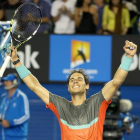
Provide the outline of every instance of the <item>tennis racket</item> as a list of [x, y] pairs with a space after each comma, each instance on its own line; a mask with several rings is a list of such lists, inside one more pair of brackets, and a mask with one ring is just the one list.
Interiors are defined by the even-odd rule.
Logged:
[[[36, 33], [40, 26], [42, 20], [42, 16], [40, 8], [35, 4], [30, 2], [20, 5], [15, 11], [13, 17], [11, 20], [10, 27], [10, 33], [12, 46], [15, 46], [15, 49], [16, 49], [22, 45], [24, 43], [32, 38]], [[0, 81], [6, 68], [10, 60], [10, 56], [8, 55], [7, 55], [5, 60], [0, 70]], [[14, 41], [18, 42], [18, 44], [16, 46], [14, 43]]]

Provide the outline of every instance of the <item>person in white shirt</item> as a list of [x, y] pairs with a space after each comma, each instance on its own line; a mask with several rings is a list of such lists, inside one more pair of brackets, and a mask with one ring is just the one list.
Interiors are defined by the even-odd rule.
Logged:
[[71, 34], [75, 33], [75, 23], [74, 18], [75, 6], [75, 2], [71, 0], [57, 0], [52, 3], [51, 16], [52, 16], [55, 27], [54, 28], [54, 33], [59, 34]]

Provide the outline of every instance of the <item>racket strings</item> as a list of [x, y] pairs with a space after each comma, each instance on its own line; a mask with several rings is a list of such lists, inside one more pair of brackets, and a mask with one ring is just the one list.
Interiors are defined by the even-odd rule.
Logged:
[[23, 41], [27, 39], [28, 38], [33, 35], [33, 34], [38, 28], [41, 22], [41, 14], [38, 8], [32, 4], [27, 4], [29, 5], [24, 5], [20, 8], [18, 10], [15, 15], [13, 19], [12, 32], [14, 38], [19, 41]]

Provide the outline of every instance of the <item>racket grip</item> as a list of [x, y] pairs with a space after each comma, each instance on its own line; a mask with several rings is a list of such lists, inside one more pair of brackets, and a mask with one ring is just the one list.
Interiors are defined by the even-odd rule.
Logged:
[[2, 78], [6, 68], [10, 60], [10, 56], [7, 56], [0, 70], [0, 80], [1, 82], [1, 78]]

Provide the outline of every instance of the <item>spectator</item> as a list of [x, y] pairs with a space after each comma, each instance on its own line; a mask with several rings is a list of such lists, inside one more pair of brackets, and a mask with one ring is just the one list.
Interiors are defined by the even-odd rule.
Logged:
[[102, 27], [103, 25], [104, 34], [120, 34], [124, 35], [127, 34], [128, 29], [130, 26], [130, 17], [128, 9], [122, 4], [122, 0], [110, 0], [109, 5], [107, 5], [104, 7], [103, 18]]
[[77, 0], [75, 12], [75, 16], [76, 30], [77, 33], [87, 33], [87, 34], [91, 33], [95, 34], [96, 30], [96, 26], [98, 23], [98, 14], [97, 10], [94, 5], [92, 5], [90, 0]]
[[24, 2], [32, 2], [39, 6], [40, 10], [41, 8], [42, 16], [42, 21], [41, 25], [38, 30], [38, 33], [48, 33], [49, 31], [50, 21], [51, 17], [50, 13], [51, 9], [51, 5], [50, 5], [49, 1], [45, 0], [27, 0]]
[[130, 15], [130, 27], [128, 31], [128, 34], [137, 34], [137, 24], [138, 14], [138, 10], [135, 4], [135, 3], [132, 2], [132, 0], [125, 0], [127, 1], [123, 1], [125, 5], [129, 11]]
[[29, 105], [28, 100], [26, 96], [22, 91], [17, 88], [20, 82], [20, 81], [17, 75], [15, 74], [10, 74], [2, 78], [2, 81], [5, 87], [6, 92], [5, 93], [1, 95], [0, 108], [1, 119], [2, 131], [3, 132], [2, 136], [2, 140], [27, 140], [28, 128], [28, 120], [30, 116], [29, 113]]
[[137, 9], [140, 13], [140, 0], [122, 0], [125, 2], [130, 2], [134, 4], [137, 8]]
[[54, 28], [54, 33], [59, 34], [71, 34], [75, 33], [75, 27], [74, 16], [75, 2], [71, 0], [57, 0], [52, 3], [51, 16], [52, 16], [55, 27]]
[[96, 30], [97, 34], [103, 34], [102, 26], [102, 22], [103, 10], [105, 5], [104, 0], [93, 0], [95, 5], [98, 7], [98, 15], [99, 19], [98, 17], [98, 22]]
[[18, 0], [8, 0], [4, 2], [3, 2], [0, 7], [0, 20], [10, 21], [13, 16], [13, 15], [15, 11], [15, 10], [23, 3]]

